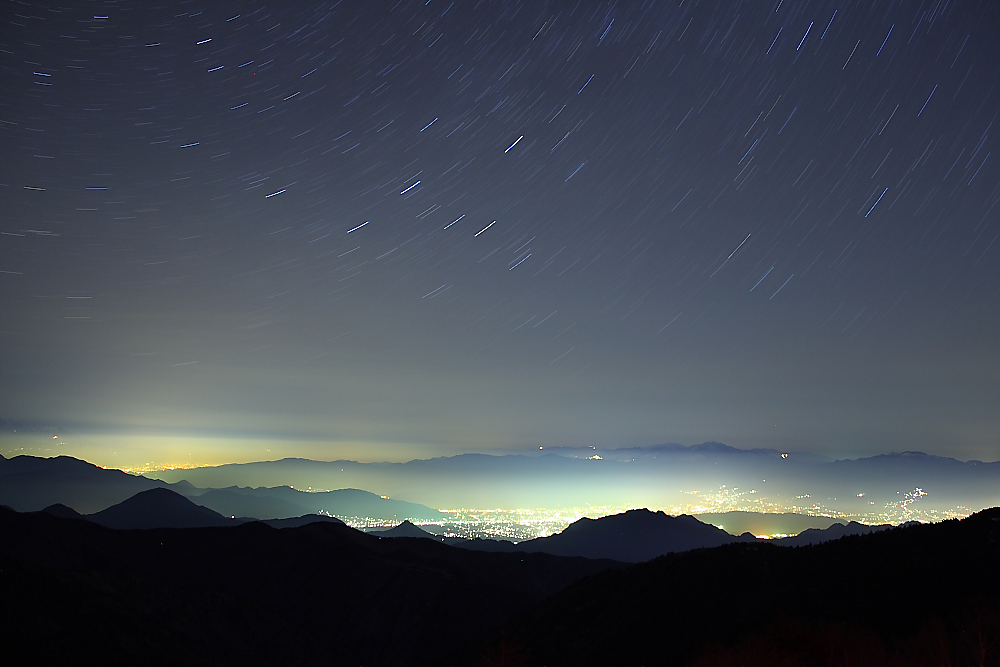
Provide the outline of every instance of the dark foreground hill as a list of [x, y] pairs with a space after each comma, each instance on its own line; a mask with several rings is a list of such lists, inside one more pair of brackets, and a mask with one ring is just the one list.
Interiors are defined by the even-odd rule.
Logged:
[[466, 664], [500, 662], [537, 665], [1000, 665], [1000, 578], [996, 574], [1000, 556], [1000, 507], [967, 518], [930, 525], [911, 525], [847, 537], [818, 545], [788, 548], [766, 543], [742, 543], [669, 555], [619, 571], [604, 573], [576, 583], [495, 634], [491, 640], [467, 655]]
[[380, 539], [331, 521], [278, 530], [257, 522], [222, 528], [111, 530], [87, 521], [0, 509], [0, 664], [338, 665], [397, 665], [438, 664], [471, 639], [496, 627], [575, 580], [621, 564], [536, 554], [482, 553], [453, 548], [429, 539]]

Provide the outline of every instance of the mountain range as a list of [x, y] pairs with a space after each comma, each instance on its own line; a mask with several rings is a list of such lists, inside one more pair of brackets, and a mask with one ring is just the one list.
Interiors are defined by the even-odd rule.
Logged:
[[686, 515], [672, 516], [646, 509], [633, 509], [620, 514], [594, 519], [584, 517], [573, 523], [560, 533], [519, 543], [518, 548], [528, 552], [541, 551], [555, 555], [571, 555], [592, 558], [606, 558], [627, 562], [641, 562], [668, 553], [717, 546], [737, 541], [756, 540], [754, 536], [748, 534], [736, 538], [725, 531]]
[[753, 535], [734, 536], [716, 527], [685, 515], [675, 517], [645, 509], [636, 509], [596, 519], [584, 517], [572, 523], [559, 533], [520, 542], [515, 545], [497, 540], [474, 540], [455, 543], [459, 547], [487, 551], [542, 553], [561, 556], [579, 556], [598, 559], [608, 559], [631, 563], [645, 561], [668, 553], [713, 547], [738, 541], [756, 541]]
[[[581, 518], [559, 533], [516, 543], [502, 540], [471, 540], [434, 535], [407, 520], [388, 530], [368, 531], [369, 535], [388, 538], [403, 537], [432, 539], [453, 546], [472, 550], [511, 553], [543, 553], [559, 556], [605, 559], [631, 563], [649, 560], [668, 553], [713, 547], [734, 542], [757, 541], [751, 533], [734, 536], [719, 528], [685, 515], [675, 517], [645, 509], [638, 509], [597, 519]], [[139, 493], [117, 504], [95, 513], [84, 515], [62, 504], [53, 504], [42, 511], [57, 517], [87, 520], [105, 527], [122, 530], [165, 528], [198, 528], [232, 526], [259, 520], [253, 517], [224, 516], [168, 488], [153, 488]], [[797, 536], [774, 540], [778, 545], [798, 546], [823, 542], [849, 535], [866, 534], [889, 526], [867, 526], [852, 522], [846, 525], [836, 523], [826, 529], [808, 529]], [[338, 519], [327, 515], [306, 514], [298, 517], [261, 520], [267, 525], [277, 528], [299, 527], [316, 522], [344, 523]]]
[[367, 491], [349, 488], [326, 491], [306, 492], [286, 486], [249, 488], [234, 486], [220, 489], [211, 489], [206, 491], [192, 490], [185, 493], [191, 499], [224, 515], [286, 518], [308, 513], [326, 513], [346, 517], [369, 518], [387, 521], [401, 521], [405, 519], [428, 520], [442, 520], [446, 515], [442, 512], [420, 504], [382, 497]]
[[189, 528], [218, 527], [236, 525], [237, 519], [224, 516], [210, 509], [194, 503], [176, 492], [166, 488], [155, 488], [141, 492], [122, 502], [98, 512], [81, 517], [107, 528], [120, 529]]
[[466, 656], [465, 665], [499, 660], [526, 665], [913, 665], [1000, 665], [1000, 579], [993, 574], [1000, 557], [1000, 508], [992, 508], [963, 519], [931, 524], [912, 524], [788, 550], [767, 542], [735, 543], [714, 548], [671, 554], [624, 569], [609, 571], [576, 583], [499, 629]]
[[596, 519], [581, 518], [559, 533], [516, 543], [502, 540], [443, 538], [426, 531], [408, 521], [388, 530], [371, 531], [367, 534], [386, 538], [405, 537], [432, 539], [453, 546], [471, 550], [510, 553], [544, 553], [557, 556], [605, 559], [631, 563], [649, 560], [664, 554], [702, 548], [708, 548], [738, 541], [755, 541], [755, 537], [748, 534], [738, 537], [689, 516], [674, 517], [644, 509], [637, 509]]
[[58, 503], [45, 508], [42, 512], [62, 518], [86, 520], [108, 528], [124, 530], [163, 528], [193, 528], [233, 526], [254, 521], [258, 521], [275, 528], [287, 528], [298, 527], [317, 522], [329, 522], [345, 525], [342, 520], [327, 515], [307, 514], [296, 517], [260, 520], [252, 517], [226, 517], [187, 498], [169, 489], [155, 488], [137, 494], [128, 499], [94, 514], [84, 515], [64, 505]]
[[21, 511], [38, 511], [50, 505], [59, 503], [85, 514], [96, 512], [121, 502], [142, 491], [169, 486], [165, 482], [129, 474], [119, 470], [102, 468], [91, 463], [67, 456], [48, 458], [21, 455], [10, 458], [0, 457], [0, 503]]
[[856, 459], [832, 460], [814, 455], [765, 449], [742, 450], [718, 442], [690, 446], [672, 445], [611, 450], [575, 449], [506, 455], [466, 454], [400, 463], [364, 463], [342, 460], [328, 462], [294, 459], [153, 472], [149, 475], [172, 483], [184, 479], [200, 487], [224, 488], [235, 485], [274, 486], [285, 483], [299, 489], [374, 488], [390, 496], [410, 498], [435, 507], [563, 507], [617, 505], [633, 506], [714, 505], [723, 486], [728, 494], [741, 493], [747, 502], [766, 499], [787, 506], [807, 508], [817, 504], [855, 514], [915, 500], [906, 496], [920, 489], [916, 499], [920, 506], [944, 511], [957, 507], [986, 507], [1000, 504], [1000, 462], [963, 461], [915, 452], [903, 452]]
[[[105, 470], [70, 457], [47, 459], [25, 456], [0, 459], [0, 502], [19, 509], [36, 510], [58, 502], [85, 513], [98, 511], [149, 488], [168, 484], [185, 496], [206, 496], [199, 502], [227, 516], [247, 515], [286, 518], [307, 513], [328, 513], [340, 516], [370, 516], [392, 521], [442, 518], [432, 507], [568, 507], [613, 505], [637, 507], [717, 507], [736, 497], [748, 509], [757, 502], [814, 513], [816, 509], [854, 514], [922, 508], [944, 516], [955, 509], [1000, 506], [1000, 462], [961, 461], [911, 451], [858, 459], [830, 460], [814, 455], [763, 449], [743, 450], [715, 442], [687, 447], [672, 445], [599, 451], [591, 448], [499, 456], [472, 454], [396, 463], [327, 462], [297, 459], [158, 471], [141, 476]], [[342, 491], [349, 489], [378, 490], [361, 505]], [[394, 505], [399, 497], [419, 502], [409, 506]], [[95, 479], [104, 473], [100, 490], [94, 487]]]
[[499, 554], [456, 549], [428, 539], [380, 539], [338, 523], [318, 522], [279, 531], [258, 521], [225, 527], [113, 530], [85, 520], [63, 518], [44, 512], [22, 513], [0, 507], [0, 625], [3, 635], [3, 664], [118, 664], [181, 665], [227, 664], [376, 665], [435, 664], [470, 640], [574, 581], [621, 564], [581, 558], [560, 558], [542, 554]]
[[[738, 538], [689, 516], [674, 517], [642, 509], [596, 519], [582, 518], [555, 535], [514, 543], [504, 541], [440, 538], [405, 520], [392, 529], [368, 532], [373, 536], [390, 538], [397, 537], [425, 538], [475, 550], [532, 553], [634, 562], [648, 560], [666, 553], [716, 546], [736, 541], [757, 539], [748, 534]], [[140, 492], [128, 499], [96, 513], [82, 515], [61, 504], [49, 506], [43, 511], [53, 516], [82, 519], [113, 529], [194, 528], [233, 526], [257, 520], [252, 517], [225, 516], [170, 489], [159, 487]], [[301, 517], [265, 520], [271, 527], [298, 527], [317, 521], [342, 521], [321, 515], [308, 514]]]
[[[300, 525], [334, 515], [345, 517], [364, 517], [381, 521], [439, 521], [447, 515], [424, 505], [385, 498], [355, 488], [310, 493], [286, 486], [278, 487], [200, 489], [183, 480], [170, 484], [99, 467], [68, 457], [45, 459], [21, 456], [10, 459], [0, 458], [0, 502], [22, 511], [61, 507], [62, 517], [81, 509], [90, 519], [106, 526], [136, 528], [214, 526], [229, 525], [234, 520], [263, 520], [275, 526]], [[849, 530], [835, 520], [799, 515], [763, 515], [743, 512], [703, 516], [705, 524], [690, 517], [674, 517], [639, 510], [599, 520], [582, 519], [558, 535], [524, 541], [517, 545], [501, 540], [466, 540], [447, 537], [446, 542], [469, 549], [506, 552], [521, 551], [609, 558], [634, 563], [667, 553], [752, 538], [735, 528], [751, 526], [759, 533], [776, 532], [758, 529], [763, 525], [804, 528], [823, 527], [829, 529], [776, 542], [796, 545], [806, 540], [821, 541], [870, 529], [855, 523]], [[198, 507], [198, 516], [174, 515], [176, 509]], [[742, 534], [739, 538], [709, 525], [708, 521]], [[154, 497], [164, 500], [163, 506], [142, 506]], [[684, 536], [683, 526], [701, 533]], [[119, 500], [111, 507], [100, 505], [111, 500]], [[172, 497], [169, 489], [187, 498]]]
[[[899, 527], [791, 549], [758, 539], [674, 552], [628, 567], [616, 561], [524, 552], [486, 553], [418, 537], [422, 531], [410, 523], [389, 531], [398, 537], [368, 535], [336, 522], [314, 522], [280, 531], [259, 521], [216, 527], [115, 530], [73, 516], [68, 508], [53, 507], [44, 512], [20, 513], [0, 507], [0, 625], [4, 632], [3, 662], [13, 664], [417, 664], [622, 664], [992, 664], [1000, 659], [1000, 581], [992, 574], [1000, 554], [1000, 509], [986, 510], [965, 520]], [[595, 520], [581, 520], [562, 533], [574, 541], [538, 540], [551, 548], [635, 541], [633, 530], [716, 536], [722, 532], [693, 518], [637, 511]], [[134, 511], [161, 512], [165, 507], [193, 517], [189, 501], [165, 488], [142, 492], [103, 516], [120, 518]], [[839, 523], [826, 530], [851, 530]]]
[[369, 518], [384, 521], [400, 521], [404, 519], [432, 520], [444, 518], [445, 514], [427, 506], [384, 497], [359, 489], [341, 489], [325, 492], [308, 492], [286, 486], [249, 488], [236, 486], [219, 489], [197, 488], [185, 480], [171, 483], [100, 467], [75, 458], [63, 456], [51, 458], [20, 456], [9, 458], [0, 457], [0, 503], [19, 511], [37, 511], [58, 503], [84, 514], [92, 514], [124, 501], [141, 492], [153, 489], [170, 489], [226, 517], [253, 517], [261, 519], [284, 519], [314, 514]]
[[825, 529], [809, 528], [795, 535], [772, 540], [774, 544], [781, 546], [803, 546], [823, 543], [843, 537], [857, 535], [864, 535], [888, 529], [893, 526], [887, 525], [866, 525], [851, 521], [846, 524], [834, 524]]
[[[293, 527], [330, 519], [328, 507], [336, 508], [343, 516], [439, 520], [443, 513], [421, 505], [386, 499], [355, 489], [308, 493], [287, 487], [200, 489], [183, 480], [171, 485], [101, 468], [70, 458], [40, 459], [18, 457], [0, 460], [0, 499], [16, 509], [32, 509], [28, 502], [49, 503], [44, 510], [57, 516], [83, 518], [109, 528], [128, 529], [219, 527], [260, 520], [274, 527]], [[748, 532], [737, 537], [688, 515], [673, 516], [642, 509], [596, 519], [582, 518], [560, 533], [514, 544], [503, 540], [469, 540], [454, 538], [437, 538], [406, 520], [394, 529], [372, 533], [383, 537], [427, 537], [466, 549], [510, 553], [519, 552], [609, 559], [624, 562], [641, 562], [669, 553], [756, 539]], [[791, 545], [814, 543], [874, 529], [853, 523], [848, 526], [836, 523], [823, 530], [808, 530], [797, 536], [776, 542]], [[62, 501], [77, 496], [106, 498], [145, 486], [151, 486], [113, 505], [84, 515]], [[93, 503], [77, 501], [85, 508]], [[734, 523], [736, 517], [727, 517], [728, 523]]]

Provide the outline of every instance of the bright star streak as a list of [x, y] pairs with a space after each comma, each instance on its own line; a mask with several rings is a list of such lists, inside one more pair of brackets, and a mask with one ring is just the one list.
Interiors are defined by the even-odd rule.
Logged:
[[369, 224], [369, 221], [365, 221], [365, 222], [347, 231], [346, 233], [350, 233], [365, 226], [365, 225]]
[[477, 237], [491, 227], [496, 223], [496, 220], [492, 222], [484, 228], [475, 234], [474, 237]]

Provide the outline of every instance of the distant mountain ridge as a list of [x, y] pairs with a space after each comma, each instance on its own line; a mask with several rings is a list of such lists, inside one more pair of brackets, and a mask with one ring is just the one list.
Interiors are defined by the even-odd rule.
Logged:
[[324, 462], [296, 458], [151, 473], [156, 478], [171, 481], [186, 479], [201, 487], [292, 485], [297, 488], [378, 488], [393, 497], [409, 497], [437, 507], [537, 507], [618, 505], [642, 507], [656, 497], [660, 506], [688, 503], [709, 506], [715, 501], [695, 502], [724, 488], [804, 509], [817, 504], [848, 514], [864, 514], [900, 504], [906, 494], [922, 489], [918, 507], [932, 507], [944, 512], [959, 507], [982, 507], [1000, 504], [1000, 462], [964, 461], [914, 452], [893, 453], [858, 459], [832, 461], [818, 455], [765, 449], [742, 450], [722, 443], [709, 442], [687, 447], [678, 445], [615, 449], [548, 448], [533, 454], [466, 454], [396, 463], [361, 463], [343, 460]]
[[[689, 447], [669, 446], [646, 448], [632, 459], [569, 458], [547, 453], [535, 456], [470, 454], [398, 463], [317, 462], [300, 458], [155, 473], [165, 479], [152, 479], [104, 469], [67, 457], [48, 459], [21, 457], [0, 460], [0, 502], [19, 510], [38, 510], [57, 502], [87, 514], [98, 511], [149, 488], [167, 485], [226, 516], [285, 518], [311, 513], [374, 518], [396, 522], [406, 519], [429, 521], [445, 518], [441, 511], [420, 503], [398, 505], [397, 498], [411, 498], [440, 507], [539, 507], [613, 505], [645, 507], [656, 497], [659, 506], [726, 506], [727, 497], [768, 501], [796, 512], [895, 517], [904, 521], [912, 511], [927, 508], [942, 513], [965, 507], [1000, 505], [1000, 462], [961, 461], [909, 451], [853, 460], [818, 462], [791, 453], [786, 459], [775, 450], [740, 450], [717, 442]], [[386, 498], [349, 489], [378, 489]]]
[[47, 458], [28, 456], [17, 456], [10, 458], [0, 457], [0, 504], [5, 504], [19, 511], [37, 511], [54, 504], [59, 503], [85, 514], [96, 512], [123, 501], [140, 492], [155, 488], [166, 488], [167, 484], [163, 481], [129, 474], [119, 470], [102, 468], [82, 460], [66, 456]]
[[224, 516], [168, 488], [155, 488], [140, 492], [122, 502], [96, 513], [83, 515], [62, 504], [55, 504], [43, 509], [43, 513], [62, 518], [86, 520], [104, 527], [120, 530], [147, 530], [163, 528], [196, 528], [234, 526], [258, 520], [274, 528], [286, 528], [299, 527], [317, 522], [330, 522], [344, 525], [343, 521], [331, 516], [310, 514], [286, 518], [261, 520], [251, 517]]
[[416, 503], [387, 498], [360, 489], [339, 489], [327, 492], [306, 492], [286, 486], [267, 488], [232, 487], [221, 489], [199, 489], [183, 479], [172, 484], [117, 470], [103, 468], [81, 460], [65, 456], [50, 458], [19, 456], [9, 459], [0, 457], [0, 503], [19, 511], [37, 511], [53, 505], [61, 505], [84, 514], [93, 514], [130, 499], [138, 493], [154, 489], [170, 489], [226, 517], [252, 517], [263, 520], [292, 518], [308, 514], [322, 514], [396, 521], [408, 518], [424, 520], [439, 519], [446, 516], [438, 510]]
[[359, 489], [338, 489], [330, 491], [306, 492], [286, 486], [249, 488], [234, 486], [220, 489], [211, 489], [205, 492], [195, 489], [183, 492], [198, 503], [229, 516], [252, 516], [260, 518], [287, 518], [308, 513], [320, 513], [340, 516], [400, 521], [404, 519], [435, 520], [445, 518], [445, 514], [435, 509], [416, 503], [387, 498]]
[[[737, 536], [687, 515], [671, 516], [642, 508], [596, 519], [581, 518], [556, 535], [516, 543], [497, 540], [471, 540], [441, 537], [428, 532], [406, 520], [389, 530], [369, 531], [371, 535], [388, 538], [403, 537], [428, 539], [475, 551], [542, 553], [558, 556], [614, 560], [624, 562], [642, 562], [670, 553], [713, 547], [731, 543], [757, 541], [749, 532]], [[94, 514], [82, 515], [65, 505], [57, 504], [45, 508], [42, 512], [62, 518], [83, 519], [108, 528], [123, 530], [170, 528], [197, 528], [231, 526], [260, 520], [252, 517], [234, 515], [227, 517], [168, 488], [156, 488], [140, 492], [122, 502]], [[869, 534], [892, 526], [868, 526], [851, 522], [846, 525], [835, 523], [825, 529], [807, 529], [797, 536], [772, 541], [780, 546], [800, 546], [833, 540], [848, 535]], [[344, 523], [329, 515], [305, 514], [297, 517], [263, 520], [267, 525], [277, 528], [294, 528], [317, 522]]]
[[888, 524], [878, 525], [865, 525], [852, 521], [847, 524], [834, 524], [825, 529], [817, 529], [813, 528], [805, 530], [796, 535], [777, 539], [771, 542], [780, 546], [802, 546], [818, 544], [838, 539], [846, 536], [863, 535], [888, 529], [894, 527]]

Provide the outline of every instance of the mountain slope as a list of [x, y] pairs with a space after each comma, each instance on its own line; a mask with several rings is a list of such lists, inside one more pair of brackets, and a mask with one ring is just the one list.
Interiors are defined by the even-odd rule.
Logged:
[[0, 457], [0, 503], [19, 511], [37, 511], [54, 504], [61, 504], [85, 514], [99, 511], [141, 492], [153, 488], [167, 488], [166, 482], [129, 474], [119, 470], [105, 469], [84, 461], [66, 456], [47, 458], [28, 456], [18, 456], [8, 459]]
[[156, 488], [141, 492], [122, 502], [96, 513], [88, 515], [84, 518], [105, 527], [119, 529], [188, 528], [214, 527], [235, 525], [236, 521], [205, 507], [196, 504], [178, 493], [165, 488]]
[[680, 445], [600, 451], [600, 461], [575, 450], [564, 456], [549, 454], [496, 456], [471, 454], [395, 463], [327, 462], [293, 459], [149, 473], [160, 479], [175, 481], [186, 478], [199, 487], [226, 487], [235, 484], [261, 486], [289, 484], [297, 488], [331, 489], [348, 487], [374, 489], [394, 497], [412, 498], [436, 507], [522, 507], [612, 505], [643, 506], [655, 497], [665, 504], [691, 503], [691, 496], [679, 492], [684, 488], [753, 490], [757, 499], [766, 498], [797, 506], [793, 498], [810, 496], [805, 506], [821, 505], [850, 513], [870, 513], [875, 508], [899, 502], [918, 487], [927, 493], [915, 508], [936, 508], [944, 512], [959, 506], [982, 507], [1000, 504], [1000, 462], [963, 461], [908, 452], [844, 461], [826, 461], [822, 457], [764, 449], [742, 450], [716, 442], [684, 447]]
[[516, 549], [527, 552], [540, 552], [564, 556], [581, 556], [589, 558], [605, 558], [627, 562], [641, 562], [668, 553], [721, 545], [747, 539], [733, 536], [722, 530], [686, 515], [675, 517], [645, 509], [634, 509], [626, 512], [597, 519], [583, 518], [570, 525], [560, 533], [519, 543]]
[[603, 665], [766, 664], [841, 665], [845, 664], [960, 665], [1000, 664], [1000, 579], [994, 573], [1000, 558], [1000, 507], [957, 521], [899, 527], [788, 550], [763, 541], [669, 555], [619, 571], [601, 574], [578, 583], [556, 595], [497, 634], [478, 651], [468, 654], [467, 663], [481, 664], [516, 649], [521, 664]]
[[225, 516], [254, 517], [263, 520], [275, 518], [286, 518], [303, 515], [311, 512], [306, 506], [269, 494], [267, 489], [241, 489], [237, 487], [204, 490], [192, 487], [183, 494], [196, 503], [209, 508]]
[[287, 486], [253, 488], [233, 486], [220, 489], [200, 489], [182, 479], [172, 484], [111, 469], [105, 469], [81, 460], [66, 456], [47, 458], [28, 456], [19, 456], [8, 459], [0, 456], [0, 503], [19, 511], [38, 511], [52, 505], [61, 504], [83, 514], [93, 514], [121, 502], [140, 492], [155, 488], [169, 488], [227, 517], [252, 517], [264, 520], [275, 518], [292, 518], [308, 514], [328, 514], [346, 517], [365, 517], [391, 521], [407, 519], [434, 520], [445, 516], [437, 510], [420, 504], [387, 498], [360, 489], [341, 489], [325, 492], [307, 492]]
[[415, 503], [382, 497], [373, 493], [357, 489], [343, 489], [308, 492], [286, 486], [253, 488], [232, 486], [222, 489], [211, 489], [204, 493], [194, 489], [185, 494], [196, 502], [227, 516], [251, 516], [263, 519], [287, 518], [309, 513], [321, 513], [344, 517], [363, 517], [394, 521], [406, 519], [431, 520], [443, 518], [444, 514], [435, 509]]
[[368, 534], [380, 537], [387, 538], [406, 537], [431, 539], [442, 542], [441, 538], [426, 531], [413, 524], [406, 519], [402, 523], [388, 530], [376, 531], [369, 531]]
[[322, 665], [393, 665], [440, 664], [452, 648], [521, 612], [524, 608], [580, 578], [620, 564], [535, 554], [488, 554], [455, 549], [429, 539], [381, 539], [329, 521], [279, 531], [257, 521], [229, 528], [115, 531], [84, 521], [62, 519], [43, 513], [22, 514], [0, 510], [0, 627], [4, 628], [3, 664]]
[[278, 519], [269, 519], [261, 522], [269, 526], [280, 529], [301, 527], [312, 523], [321, 522], [326, 522], [344, 525], [344, 522], [339, 519], [323, 515], [311, 514], [308, 514], [297, 517], [293, 517]]
[[891, 528], [891, 525], [883, 525], [869, 526], [852, 521], [847, 524], [834, 524], [825, 529], [807, 529], [794, 536], [774, 540], [773, 543], [780, 546], [802, 546], [822, 543], [850, 535], [862, 535]]
[[59, 503], [56, 503], [45, 508], [41, 511], [61, 518], [84, 519], [85, 517], [71, 508]]

